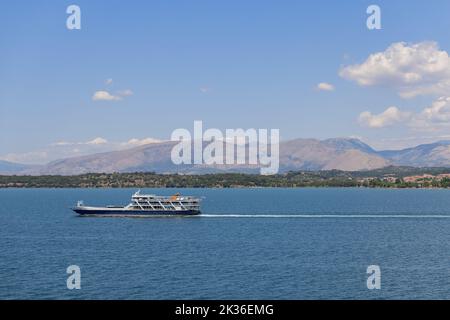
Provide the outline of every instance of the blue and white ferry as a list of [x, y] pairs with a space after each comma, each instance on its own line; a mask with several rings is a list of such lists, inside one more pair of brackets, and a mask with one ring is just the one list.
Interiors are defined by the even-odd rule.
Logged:
[[200, 214], [200, 205], [201, 199], [190, 196], [182, 196], [178, 193], [171, 196], [160, 196], [149, 194], [145, 195], [138, 191], [132, 195], [131, 203], [126, 206], [115, 206], [111, 205], [104, 207], [85, 206], [83, 201], [78, 201], [77, 205], [72, 210], [82, 216], [133, 216], [137, 217], [142, 216], [171, 216], [196, 215]]

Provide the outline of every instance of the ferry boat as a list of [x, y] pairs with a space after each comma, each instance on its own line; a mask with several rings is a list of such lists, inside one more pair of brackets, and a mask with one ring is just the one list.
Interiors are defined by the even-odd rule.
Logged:
[[77, 205], [72, 210], [82, 216], [171, 216], [196, 215], [200, 214], [200, 199], [192, 196], [182, 196], [178, 193], [172, 196], [158, 196], [150, 194], [142, 194], [138, 191], [132, 195], [131, 203], [126, 206], [115, 206], [111, 205], [104, 207], [85, 206], [83, 201], [78, 201]]

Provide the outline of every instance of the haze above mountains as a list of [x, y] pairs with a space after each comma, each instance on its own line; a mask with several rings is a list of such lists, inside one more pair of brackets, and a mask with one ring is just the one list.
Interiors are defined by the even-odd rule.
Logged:
[[[306, 170], [310, 171], [335, 169], [349, 171], [371, 170], [392, 165], [401, 166], [426, 167], [450, 167], [450, 141], [441, 141], [401, 150], [377, 151], [358, 139], [336, 138], [327, 140], [307, 139], [296, 139], [280, 143], [280, 173], [298, 170]], [[174, 165], [170, 157], [172, 148], [177, 142], [162, 142], [149, 144], [124, 150], [114, 151], [64, 159], [53, 161], [45, 165], [25, 165], [0, 160], [0, 174], [13, 175], [72, 175], [88, 173], [137, 172], [176, 173], [197, 174], [224, 172], [232, 172], [255, 173], [259, 172], [259, 166], [251, 165]]]

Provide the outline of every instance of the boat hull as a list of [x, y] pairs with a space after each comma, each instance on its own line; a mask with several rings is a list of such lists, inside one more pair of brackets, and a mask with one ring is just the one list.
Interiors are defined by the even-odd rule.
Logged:
[[138, 217], [163, 216], [189, 216], [201, 214], [199, 210], [137, 210], [113, 209], [98, 209], [76, 208], [71, 209], [81, 216], [110, 216], [134, 217]]

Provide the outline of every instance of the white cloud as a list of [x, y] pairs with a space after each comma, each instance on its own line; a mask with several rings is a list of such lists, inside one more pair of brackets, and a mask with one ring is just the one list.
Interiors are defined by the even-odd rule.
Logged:
[[450, 97], [441, 97], [433, 102], [430, 106], [426, 107], [423, 111], [415, 116], [410, 123], [410, 127], [416, 130], [427, 131], [438, 131], [441, 129], [446, 129], [450, 128]]
[[115, 101], [123, 99], [119, 96], [116, 96], [111, 94], [107, 91], [96, 91], [93, 96], [92, 99], [94, 101]]
[[317, 85], [317, 89], [321, 91], [334, 91], [335, 89], [335, 87], [331, 84], [323, 82], [322, 82]]
[[388, 108], [383, 112], [377, 115], [373, 114], [368, 111], [362, 112], [359, 116], [358, 120], [361, 125], [371, 128], [380, 128], [390, 126], [395, 124], [406, 120], [410, 117], [410, 113], [400, 111], [397, 107], [393, 106]]
[[99, 137], [96, 138], [87, 142], [86, 143], [86, 144], [91, 145], [96, 145], [105, 144], [109, 142], [106, 139]]
[[93, 102], [94, 101], [116, 101], [121, 100], [125, 97], [131, 96], [134, 94], [132, 90], [128, 89], [124, 90], [122, 90], [117, 92], [116, 94], [112, 94], [109, 92], [105, 90], [96, 91], [92, 97]]
[[442, 122], [450, 122], [450, 97], [442, 97], [437, 100], [433, 102], [431, 106], [424, 109], [422, 113], [422, 115], [426, 118], [431, 121]]
[[75, 142], [61, 141], [54, 143], [51, 144], [51, 146], [64, 146], [83, 145], [94, 145], [105, 144], [109, 142], [105, 139], [101, 137], [97, 137], [89, 141], [83, 142]]
[[126, 144], [130, 145], [139, 146], [154, 143], [158, 143], [163, 142], [160, 140], [152, 138], [148, 138], [140, 139], [132, 138], [134, 139], [130, 139]]
[[445, 97], [441, 97], [431, 103], [431, 105], [425, 108], [420, 112], [411, 112], [401, 111], [396, 107], [390, 107], [380, 114], [375, 115], [368, 111], [362, 112], [359, 116], [358, 120], [361, 125], [371, 128], [381, 128], [402, 122], [406, 124], [410, 128], [416, 131], [430, 131], [437, 132], [443, 130], [447, 133], [450, 127], [450, 96]]
[[404, 98], [410, 98], [421, 95], [432, 95], [448, 93], [450, 89], [450, 59], [449, 54], [445, 51], [440, 49], [436, 42], [422, 42], [414, 44], [409, 44], [402, 42], [391, 44], [385, 51], [372, 54], [361, 64], [350, 65], [342, 68], [340, 72], [340, 76], [346, 79], [355, 81], [362, 86], [390, 86], [396, 89], [400, 96]]
[[59, 141], [52, 144], [54, 146], [59, 146], [72, 145], [72, 143], [64, 141]]

